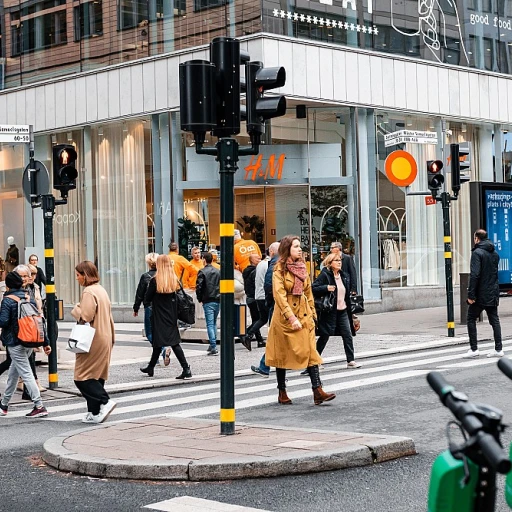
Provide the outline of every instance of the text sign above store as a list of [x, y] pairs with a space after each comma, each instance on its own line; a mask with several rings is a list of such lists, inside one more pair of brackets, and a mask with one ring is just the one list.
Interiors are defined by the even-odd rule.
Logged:
[[0, 125], [0, 143], [26, 143], [30, 142], [30, 134], [29, 125]]
[[419, 144], [438, 144], [437, 132], [420, 131], [412, 130], [401, 130], [384, 135], [385, 147], [388, 147], [400, 144], [410, 143]]

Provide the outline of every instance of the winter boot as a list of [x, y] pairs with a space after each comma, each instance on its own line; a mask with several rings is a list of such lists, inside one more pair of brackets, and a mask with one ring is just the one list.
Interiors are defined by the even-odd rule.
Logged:
[[184, 367], [182, 372], [178, 377], [177, 375], [176, 379], [181, 380], [192, 378], [192, 374], [190, 368], [190, 366], [186, 366], [188, 367]]
[[154, 375], [154, 367], [153, 367], [149, 365], [148, 366], [144, 368], [140, 368], [140, 371], [147, 374], [149, 377], [153, 377]]
[[285, 405], [292, 404], [292, 400], [288, 397], [286, 390], [287, 389], [279, 389], [278, 399], [278, 403], [281, 404]]
[[314, 401], [315, 405], [320, 405], [321, 403], [333, 400], [337, 396], [333, 393], [327, 393], [323, 391], [319, 373], [319, 369], [318, 366], [312, 366], [308, 368], [311, 381], [313, 391]]
[[277, 383], [278, 385], [277, 387], [279, 391], [278, 398], [278, 403], [286, 405], [292, 404], [292, 400], [288, 396], [286, 390], [286, 370], [281, 368], [276, 368]]

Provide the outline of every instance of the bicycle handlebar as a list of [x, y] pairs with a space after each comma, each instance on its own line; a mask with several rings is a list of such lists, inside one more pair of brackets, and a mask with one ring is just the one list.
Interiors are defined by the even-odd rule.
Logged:
[[437, 393], [443, 403], [461, 423], [463, 427], [475, 440], [485, 459], [494, 470], [500, 473], [505, 474], [509, 472], [512, 466], [511, 462], [494, 436], [484, 431], [484, 427], [482, 423], [475, 415], [475, 409], [474, 405], [470, 403], [464, 394], [456, 392], [455, 388], [446, 381], [443, 375], [438, 372], [430, 372], [427, 376], [427, 380], [432, 389]]
[[499, 359], [498, 363], [498, 367], [508, 378], [512, 380], [512, 360], [503, 357]]

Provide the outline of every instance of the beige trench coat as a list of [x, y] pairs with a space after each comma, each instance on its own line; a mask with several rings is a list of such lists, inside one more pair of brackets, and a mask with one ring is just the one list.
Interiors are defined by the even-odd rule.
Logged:
[[107, 293], [103, 287], [99, 284], [94, 284], [84, 288], [82, 295], [81, 302], [72, 310], [71, 314], [77, 321], [81, 319], [86, 322], [89, 322], [96, 330], [89, 353], [76, 354], [76, 358], [74, 376], [74, 380], [79, 381], [83, 381], [91, 379], [102, 379], [107, 380], [112, 351], [115, 340], [115, 335], [114, 324], [111, 312], [111, 303]]
[[[304, 283], [303, 296], [295, 296], [291, 294], [294, 283], [294, 275], [288, 271], [282, 272], [281, 265], [277, 264], [274, 269], [272, 283], [275, 302], [274, 310], [268, 334], [266, 350], [266, 364], [272, 367], [297, 370], [312, 366], [321, 364], [323, 360], [316, 350], [315, 325], [316, 314], [309, 276]], [[302, 329], [294, 331], [288, 319], [294, 315], [302, 324]]]

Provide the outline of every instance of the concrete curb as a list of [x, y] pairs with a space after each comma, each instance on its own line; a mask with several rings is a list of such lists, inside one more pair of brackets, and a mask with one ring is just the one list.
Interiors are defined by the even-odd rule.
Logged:
[[[391, 436], [362, 444], [354, 443], [329, 450], [315, 451], [299, 456], [292, 452], [263, 459], [262, 457], [247, 455], [235, 457], [228, 453], [222, 460], [208, 461], [182, 459], [168, 462], [145, 460], [130, 461], [97, 457], [76, 453], [63, 446], [67, 438], [99, 428], [93, 427], [59, 435], [46, 441], [43, 447], [43, 460], [49, 465], [61, 471], [102, 478], [109, 478], [143, 480], [190, 481], [213, 481], [293, 475], [337, 470], [374, 464], [402, 457], [417, 454], [414, 441], [410, 438]], [[289, 429], [285, 427], [274, 427], [278, 430], [303, 431], [328, 434], [341, 432], [307, 429]]]

